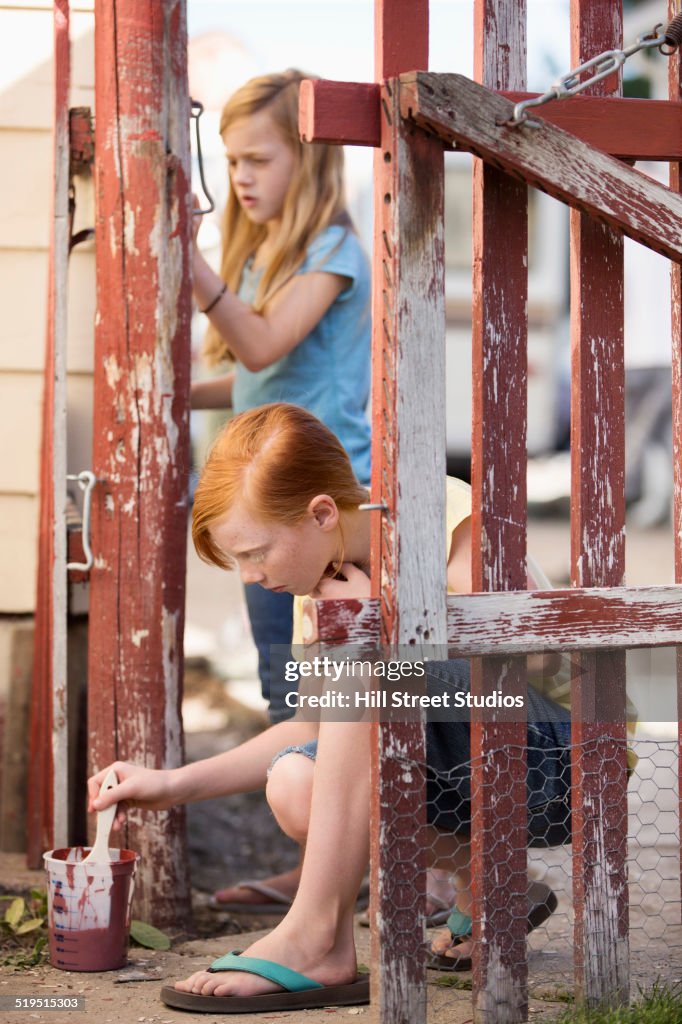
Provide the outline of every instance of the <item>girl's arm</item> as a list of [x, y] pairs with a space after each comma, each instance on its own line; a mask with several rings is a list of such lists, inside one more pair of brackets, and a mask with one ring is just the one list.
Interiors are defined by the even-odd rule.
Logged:
[[[252, 739], [224, 753], [176, 769], [156, 770], [120, 762], [109, 765], [88, 780], [89, 811], [101, 810], [115, 803], [120, 804], [114, 828], [120, 828], [125, 820], [127, 807], [130, 803], [147, 810], [161, 810], [180, 804], [264, 788], [267, 776], [267, 770], [275, 754], [289, 745], [301, 745], [316, 737], [317, 725], [306, 722], [291, 720], [270, 727]], [[112, 767], [116, 772], [120, 783], [99, 797], [100, 788], [107, 773]]]
[[190, 394], [190, 404], [192, 409], [226, 409], [232, 407], [232, 395], [235, 376], [234, 370], [231, 373], [218, 377], [194, 381], [191, 383]]
[[[350, 282], [349, 278], [335, 274], [315, 271], [296, 275], [281, 288], [267, 305], [263, 313], [258, 313], [227, 289], [207, 315], [236, 358], [249, 370], [255, 372], [263, 369], [280, 359], [290, 351], [311, 331]], [[194, 296], [198, 307], [201, 311], [210, 305], [223, 288], [223, 281], [212, 269], [196, 248], [194, 258]]]
[[[448, 588], [458, 593], [472, 593], [471, 564], [471, 518], [467, 517], [453, 531], [447, 571]], [[528, 670], [532, 674], [539, 674], [545, 676], [552, 676], [558, 671], [561, 663], [561, 655], [556, 653], [532, 654], [527, 657]], [[528, 589], [536, 589], [535, 581], [529, 573], [527, 580]]]

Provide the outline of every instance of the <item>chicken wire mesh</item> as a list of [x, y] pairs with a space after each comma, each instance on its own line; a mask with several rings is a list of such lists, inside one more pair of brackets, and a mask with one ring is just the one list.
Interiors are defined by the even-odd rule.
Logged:
[[[682, 978], [682, 931], [680, 883], [678, 744], [672, 741], [634, 740], [629, 743], [638, 761], [628, 780], [628, 819], [621, 824], [627, 833], [627, 931], [629, 940], [631, 993], [650, 988], [656, 981], [673, 986]], [[570, 1002], [574, 997], [574, 901], [570, 801], [556, 796], [542, 803], [546, 790], [542, 777], [570, 785], [570, 759], [580, 760], [582, 751], [574, 745], [542, 751], [540, 758], [524, 750], [533, 765], [527, 773], [528, 815], [528, 842], [527, 851], [528, 981], [530, 998], [552, 1003]], [[471, 778], [472, 759], [438, 774], [422, 765], [411, 767], [413, 776], [422, 780], [427, 792], [427, 817], [433, 827], [427, 834], [427, 861], [432, 865], [427, 872], [426, 936], [430, 1011], [436, 1015], [450, 1000], [466, 998], [471, 985], [471, 963], [474, 941], [467, 933], [468, 892], [470, 887], [468, 830], [447, 830], [448, 815], [440, 812], [446, 795], [466, 777]], [[489, 751], [491, 760], [510, 755], [510, 751]], [[510, 857], [514, 852], [498, 844], [499, 856]], [[447, 867], [448, 847], [453, 859]], [[459, 906], [460, 914], [450, 913]], [[468, 808], [462, 808], [463, 821]]]

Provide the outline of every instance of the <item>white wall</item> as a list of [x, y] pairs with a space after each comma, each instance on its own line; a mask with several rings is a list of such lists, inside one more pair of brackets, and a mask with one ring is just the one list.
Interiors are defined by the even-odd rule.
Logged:
[[[52, 186], [53, 20], [51, 0], [27, 3], [0, 1], [0, 242], [0, 304], [3, 314], [0, 330], [0, 565], [0, 613], [21, 613], [34, 611], [35, 593], [42, 395], [45, 336], [48, 244]], [[69, 371], [69, 471], [77, 471], [89, 465], [91, 405], [92, 342], [94, 315], [94, 257], [91, 246], [76, 249], [70, 267], [68, 367]], [[71, 25], [72, 51], [72, 88], [69, 106], [94, 106], [93, 0], [72, 4]], [[76, 227], [92, 225], [91, 186], [87, 181], [78, 186], [79, 210]]]

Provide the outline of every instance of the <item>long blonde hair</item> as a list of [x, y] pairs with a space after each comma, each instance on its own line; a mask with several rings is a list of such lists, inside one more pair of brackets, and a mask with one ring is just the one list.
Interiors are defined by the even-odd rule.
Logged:
[[205, 464], [194, 497], [192, 521], [192, 536], [197, 553], [205, 561], [226, 569], [232, 568], [231, 561], [214, 542], [210, 529], [226, 516], [235, 503], [242, 501], [257, 519], [291, 525], [300, 522], [305, 516], [310, 500], [320, 493], [332, 497], [340, 511], [352, 511], [368, 499], [368, 491], [356, 481], [348, 455], [334, 434], [314, 415], [301, 407], [284, 403], [273, 403], [240, 413], [228, 422], [216, 439]]
[[[293, 68], [283, 72], [253, 78], [234, 93], [223, 108], [220, 124], [221, 136], [238, 120], [267, 110], [280, 134], [293, 151], [295, 160], [291, 181], [284, 202], [279, 233], [267, 264], [262, 273], [253, 304], [255, 312], [261, 312], [269, 300], [295, 273], [304, 261], [309, 244], [318, 233], [332, 223], [352, 227], [345, 205], [343, 175], [343, 147], [319, 143], [301, 144], [298, 128], [298, 103], [301, 80], [312, 77]], [[220, 276], [232, 291], [238, 289], [246, 261], [265, 239], [266, 227], [251, 222], [238, 202], [234, 190], [230, 189], [223, 217], [223, 240]], [[204, 347], [208, 362], [214, 365], [230, 353], [228, 346], [215, 328], [209, 324]]]

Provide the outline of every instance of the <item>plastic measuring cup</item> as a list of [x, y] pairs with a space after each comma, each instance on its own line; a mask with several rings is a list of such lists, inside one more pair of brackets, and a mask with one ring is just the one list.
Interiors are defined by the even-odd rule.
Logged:
[[134, 881], [139, 855], [129, 850], [110, 849], [111, 863], [82, 863], [90, 849], [86, 847], [70, 847], [46, 852], [43, 858], [48, 877], [48, 930], [50, 963], [56, 968], [73, 971], [101, 971], [117, 969], [125, 965], [127, 958]]

